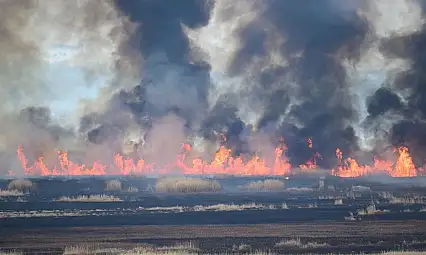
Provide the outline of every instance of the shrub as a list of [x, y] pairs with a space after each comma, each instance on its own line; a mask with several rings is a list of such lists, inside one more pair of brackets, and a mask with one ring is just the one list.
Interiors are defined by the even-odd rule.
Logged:
[[279, 180], [273, 179], [266, 179], [268, 180], [260, 181], [256, 181], [248, 183], [245, 187], [247, 190], [254, 191], [280, 191], [284, 190], [285, 184], [284, 186], [284, 182]]
[[250, 252], [252, 248], [251, 249], [251, 245], [245, 244], [239, 244], [241, 245], [236, 246], [238, 245], [233, 245], [233, 251], [235, 252], [244, 253], [248, 253]]
[[2, 197], [23, 196], [24, 194], [23, 192], [15, 189], [13, 190], [1, 190], [0, 188], [0, 197]]
[[221, 190], [221, 185], [217, 181], [198, 178], [186, 177], [167, 177], [158, 179], [155, 185], [155, 191], [162, 193], [186, 193], [207, 192], [215, 192]]
[[17, 190], [23, 192], [27, 192], [34, 188], [33, 182], [27, 179], [14, 179], [16, 180], [12, 180], [8, 185], [8, 190]]
[[334, 205], [343, 205], [343, 200], [341, 199], [336, 199], [334, 203]]
[[121, 182], [118, 180], [107, 180], [109, 181], [105, 181], [105, 191], [121, 191]]

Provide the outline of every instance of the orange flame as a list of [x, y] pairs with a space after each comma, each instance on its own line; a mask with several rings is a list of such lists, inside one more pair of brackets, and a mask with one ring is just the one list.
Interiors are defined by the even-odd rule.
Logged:
[[32, 166], [28, 166], [28, 161], [25, 155], [21, 146], [18, 146], [17, 153], [18, 158], [24, 171], [25, 175], [39, 175], [43, 176], [54, 175], [105, 175], [106, 166], [105, 166], [98, 162], [94, 162], [92, 168], [89, 168], [84, 165], [76, 164], [69, 160], [66, 152], [58, 151], [58, 158], [59, 164], [61, 167], [59, 171], [55, 166], [50, 170], [46, 164], [45, 165], [43, 156], [39, 156], [36, 161]]
[[397, 151], [399, 155], [399, 156], [395, 165], [394, 170], [391, 174], [394, 177], [404, 177], [402, 176], [409, 177], [415, 176], [417, 175], [415, 166], [411, 157], [408, 151], [408, 147], [399, 147]]
[[[235, 157], [231, 156], [232, 151], [224, 146], [221, 146], [210, 163], [198, 158], [193, 159], [191, 164], [185, 163], [187, 153], [191, 151], [192, 147], [187, 144], [182, 145], [183, 151], [182, 155], [179, 155], [175, 163], [164, 167], [157, 172], [164, 174], [170, 173], [172, 168], [178, 167], [183, 174], [222, 174], [245, 175], [283, 175], [290, 172], [291, 166], [284, 154], [287, 148], [283, 145], [275, 149], [275, 160], [272, 166], [268, 166], [265, 161], [258, 156], [254, 156], [246, 161], [241, 156]], [[123, 175], [138, 174], [146, 174], [153, 173], [153, 165], [146, 164], [143, 159], [135, 161], [131, 158], [126, 158], [122, 155], [118, 153], [113, 156], [114, 165], [108, 167], [98, 162], [94, 162], [91, 168], [82, 164], [77, 164], [68, 159], [67, 153], [62, 151], [57, 152], [58, 155], [59, 171], [56, 167], [50, 168], [45, 164], [43, 156], [38, 157], [33, 166], [28, 166], [28, 161], [21, 146], [18, 146], [17, 155], [26, 176], [27, 175], [39, 175], [43, 176], [54, 175], [94, 175], [117, 174]]]
[[360, 165], [356, 160], [352, 158], [348, 158], [342, 161], [342, 153], [338, 148], [336, 151], [336, 155], [340, 163], [339, 163], [338, 167], [332, 170], [332, 174], [337, 176], [344, 177], [357, 177], [382, 171], [393, 177], [412, 177], [417, 176], [417, 170], [410, 155], [407, 147], [401, 146], [393, 152], [397, 154], [397, 159], [395, 163], [389, 162], [391, 161], [380, 160], [374, 157], [374, 161], [373, 166], [364, 165]]
[[[318, 168], [317, 161], [317, 159], [321, 159], [323, 157], [318, 153], [319, 152], [315, 153], [311, 159], [310, 159], [304, 164], [299, 165], [299, 168], [304, 171], [310, 170], [314, 170]], [[307, 144], [310, 149], [314, 148], [313, 147], [312, 137], [307, 139]]]
[[299, 168], [305, 171], [308, 170], [313, 170], [318, 169], [317, 160], [318, 159], [322, 159], [322, 155], [317, 152], [318, 153], [315, 153], [313, 157], [310, 159], [304, 164], [299, 165]]
[[[166, 166], [157, 166], [155, 173], [162, 174], [169, 174], [178, 169], [179, 173], [184, 174], [219, 174], [242, 175], [286, 175], [292, 173], [292, 168], [286, 155], [287, 148], [283, 139], [280, 139], [281, 144], [275, 150], [275, 159], [269, 163], [257, 155], [248, 158], [241, 156], [232, 156], [232, 150], [224, 146], [220, 146], [210, 163], [204, 160], [196, 157], [188, 158], [189, 155], [193, 149], [191, 145], [187, 144], [182, 144], [182, 153], [178, 155], [175, 162]], [[56, 175], [68, 175], [72, 176], [83, 175], [96, 175], [117, 174], [121, 175], [144, 174], [149, 174], [154, 173], [154, 164], [148, 164], [142, 159], [135, 160], [118, 153], [113, 156], [112, 165], [106, 165], [96, 161], [92, 163], [91, 167], [71, 161], [68, 157], [68, 153], [63, 151], [57, 151], [57, 158], [58, 166], [49, 167], [45, 162], [43, 156], [39, 156], [31, 166], [29, 166], [28, 160], [24, 153], [23, 148], [19, 145], [17, 149], [17, 156], [24, 171], [24, 175], [39, 175], [43, 176]], [[353, 158], [350, 157], [343, 160], [343, 154], [340, 149], [336, 148], [336, 156], [338, 160], [338, 164], [336, 168], [332, 169], [331, 174], [342, 177], [357, 177], [382, 171], [393, 177], [408, 177], [417, 176], [421, 171], [416, 168], [410, 155], [407, 147], [400, 147], [394, 151], [396, 158], [396, 162], [381, 160], [375, 157], [372, 166], [366, 165], [361, 165]], [[314, 153], [312, 158], [304, 164], [299, 165], [299, 168], [304, 171], [315, 171], [318, 169], [317, 160], [323, 157], [318, 153]], [[308, 138], [308, 147], [312, 149], [312, 139]], [[11, 169], [8, 175], [14, 175]]]
[[308, 146], [311, 150], [313, 147], [313, 145], [312, 138], [308, 138], [307, 141]]

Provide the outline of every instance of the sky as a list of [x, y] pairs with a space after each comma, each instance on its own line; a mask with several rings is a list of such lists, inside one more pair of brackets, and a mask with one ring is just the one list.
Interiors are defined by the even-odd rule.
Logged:
[[85, 71], [80, 67], [73, 65], [71, 61], [73, 57], [79, 49], [67, 46], [55, 46], [48, 49], [46, 58], [45, 59], [47, 63], [46, 79], [53, 95], [54, 100], [45, 103], [50, 107], [53, 117], [61, 118], [62, 119], [75, 110], [78, 106], [80, 100], [85, 99], [94, 99], [97, 97], [99, 89], [104, 86], [107, 81], [108, 77], [99, 76], [94, 80], [90, 80], [90, 83], [85, 77]]

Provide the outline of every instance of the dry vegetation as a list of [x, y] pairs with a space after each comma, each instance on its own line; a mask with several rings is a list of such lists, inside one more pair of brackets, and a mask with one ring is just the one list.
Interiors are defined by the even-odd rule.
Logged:
[[313, 188], [299, 187], [290, 187], [292, 188], [287, 188], [286, 191], [293, 192], [311, 192], [315, 190]]
[[392, 251], [390, 252], [386, 252], [380, 254], [382, 255], [422, 255], [426, 254], [426, 252], [416, 251]]
[[283, 191], [285, 186], [284, 182], [279, 180], [273, 179], [269, 179], [265, 180], [255, 181], [249, 183], [245, 186], [243, 188], [248, 190], [251, 191]]
[[378, 210], [375, 205], [369, 205], [368, 207], [363, 209], [359, 209], [357, 212], [358, 215], [370, 215], [379, 214], [388, 213], [391, 211], [387, 210]]
[[[256, 210], [271, 210], [288, 209], [287, 203], [283, 203], [279, 205], [271, 204], [268, 205], [252, 203], [246, 204], [227, 204], [205, 205], [198, 205], [191, 207], [178, 206], [164, 207], [157, 207], [139, 208], [134, 211], [144, 211], [156, 213], [178, 213], [192, 211], [200, 212], [211, 211], [233, 211]], [[11, 218], [47, 217], [89, 216], [113, 215], [111, 211], [98, 209], [91, 210], [74, 209], [76, 210], [36, 210], [30, 211], [26, 210], [16, 211], [0, 211], [0, 219]], [[56, 201], [69, 202], [90, 202], [87, 197], [73, 198], [66, 197]], [[101, 200], [96, 196], [96, 202], [109, 202], [104, 196]], [[112, 201], [118, 201], [117, 199]]]
[[266, 207], [260, 204], [251, 203], [251, 204], [236, 205], [234, 204], [220, 204], [207, 206], [203, 206], [199, 205], [194, 207], [194, 211], [236, 211], [251, 210], [255, 209], [259, 210], [267, 208]]
[[235, 245], [234, 243], [233, 247], [233, 251], [236, 252], [242, 253], [246, 254], [250, 252], [252, 249], [251, 245], [245, 244]]
[[343, 200], [341, 199], [336, 199], [334, 203], [334, 205], [343, 205]]
[[108, 249], [102, 248], [98, 246], [85, 245], [81, 245], [65, 247], [63, 255], [72, 255], [105, 254], [128, 255], [134, 255], [138, 254], [149, 255], [160, 254], [169, 255], [198, 254], [199, 250], [190, 242], [187, 243], [178, 244], [171, 246], [161, 247], [150, 245], [141, 245], [133, 249], [129, 250]]
[[9, 182], [7, 190], [1, 190], [0, 188], [0, 197], [16, 197], [23, 196], [34, 188], [34, 187], [33, 183], [29, 180], [25, 179], [16, 179]]
[[130, 186], [126, 191], [130, 193], [138, 193], [139, 191], [140, 190], [136, 187], [132, 186]]
[[18, 196], [22, 196], [25, 194], [21, 191], [17, 190], [1, 190], [0, 188], [0, 197], [5, 197]]
[[89, 195], [91, 196], [81, 195], [83, 196], [73, 197], [61, 197], [57, 199], [56, 200], [56, 201], [63, 202], [114, 202], [121, 201], [121, 199], [117, 197], [108, 195]]
[[412, 197], [395, 197], [393, 196], [389, 198], [389, 203], [392, 204], [402, 204], [406, 205], [415, 204], [426, 204], [426, 200], [425, 198], [416, 196]]
[[268, 205], [252, 203], [248, 203], [246, 204], [226, 204], [204, 205], [198, 205], [191, 207], [178, 206], [166, 207], [158, 207], [144, 208], [142, 209], [147, 211], [164, 212], [177, 212], [194, 211], [198, 212], [211, 211], [233, 211], [256, 210], [271, 210], [284, 209], [288, 209], [287, 203], [282, 203], [281, 205], [277, 205], [271, 204]]
[[[120, 255], [186, 255], [199, 254], [200, 250], [190, 242], [169, 246], [142, 245], [130, 250], [125, 250], [113, 248], [102, 248], [101, 245], [84, 245], [86, 244], [65, 247], [63, 255], [88, 255], [97, 254]], [[283, 240], [275, 246], [280, 249], [293, 248], [309, 249], [310, 248], [318, 248], [326, 246], [328, 244], [312, 243], [302, 243], [299, 239]], [[280, 254], [269, 251], [254, 251], [251, 246], [247, 244], [241, 244], [237, 245], [233, 245], [232, 253], [220, 253], [223, 254], [228, 254], [267, 255]], [[417, 255], [426, 254], [423, 252], [393, 251], [395, 252], [389, 252], [377, 253], [374, 255]], [[25, 253], [19, 252], [0, 252], [0, 255], [22, 255]], [[331, 253], [330, 253], [327, 255], [336, 255]], [[358, 255], [363, 255], [363, 253], [358, 253]], [[314, 253], [306, 253], [310, 255]]]
[[34, 183], [33, 185], [32, 181], [25, 179], [14, 179], [16, 180], [12, 180], [8, 185], [8, 190], [15, 190], [23, 192], [27, 192], [34, 188]]
[[[170, 246], [158, 246], [147, 244], [142, 244], [137, 247], [130, 250], [123, 250], [112, 248], [101, 248], [101, 246], [80, 245], [74, 246], [65, 247], [64, 255], [83, 255], [94, 254], [127, 255], [161, 255], [159, 254], [168, 255], [183, 255], [200, 254], [199, 248], [191, 242], [187, 242]], [[325, 247], [329, 245], [325, 243], [310, 242], [304, 243], [299, 239], [294, 239], [284, 240], [276, 244], [275, 247], [279, 249], [297, 248], [300, 249], [312, 249]], [[242, 243], [240, 244], [234, 244], [231, 253], [220, 253], [223, 254], [231, 254], [264, 255], [268, 254], [271, 255], [280, 253], [268, 251], [257, 251], [252, 249], [251, 245]], [[416, 255], [425, 254], [425, 252], [417, 252], [396, 251], [392, 252], [375, 253], [377, 255]], [[330, 253], [327, 255], [336, 255], [331, 253]], [[363, 253], [358, 253], [358, 255], [363, 255]], [[23, 253], [15, 253], [19, 255]], [[314, 253], [306, 253], [310, 255]]]
[[281, 248], [279, 249], [288, 248], [299, 248], [306, 249], [319, 248], [328, 246], [328, 244], [324, 243], [310, 242], [304, 243], [299, 239], [301, 238], [295, 238], [297, 239], [293, 239], [283, 240], [276, 244], [275, 245], [276, 248]]
[[107, 180], [109, 181], [105, 181], [105, 191], [121, 191], [122, 184], [121, 183], [119, 180]]
[[358, 185], [359, 186], [352, 186], [351, 189], [352, 191], [359, 192], [371, 192], [371, 188], [370, 187]]
[[91, 245], [77, 245], [75, 246], [69, 246], [65, 247], [65, 249], [63, 255], [76, 255], [80, 254], [83, 255], [94, 254], [98, 253], [98, 248], [90, 246]]
[[166, 177], [158, 180], [155, 185], [155, 191], [161, 193], [187, 193], [208, 192], [216, 192], [221, 190], [221, 185], [217, 181], [205, 179], [189, 177]]
[[162, 212], [181, 212], [188, 211], [188, 209], [187, 207], [179, 206], [172, 206], [168, 207], [158, 207], [142, 208], [147, 211]]
[[321, 195], [317, 197], [319, 198], [317, 199], [322, 200], [333, 200], [344, 199], [345, 197], [346, 196], [338, 195]]
[[[20, 218], [41, 217], [57, 217], [82, 216], [89, 215], [83, 211], [74, 211], [52, 210], [43, 210], [39, 211], [33, 210], [29, 211], [25, 210], [26, 211], [0, 211], [0, 219], [11, 218]], [[95, 215], [94, 211], [91, 215]]]

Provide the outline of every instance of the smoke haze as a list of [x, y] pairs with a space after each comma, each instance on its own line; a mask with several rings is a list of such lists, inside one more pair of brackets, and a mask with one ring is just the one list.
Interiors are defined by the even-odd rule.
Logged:
[[[83, 162], [108, 161], [114, 152], [125, 152], [159, 164], [170, 163], [184, 141], [191, 143], [202, 158], [209, 159], [223, 142], [236, 154], [259, 153], [267, 158], [272, 156], [279, 137], [283, 137], [288, 147], [287, 155], [292, 164], [299, 165], [312, 157], [312, 151], [319, 152], [323, 159], [317, 162], [321, 167], [330, 168], [336, 165], [335, 150], [339, 147], [346, 156], [354, 156], [367, 163], [372, 162], [372, 155], [384, 153], [394, 146], [407, 145], [417, 164], [422, 166], [426, 157], [426, 90], [423, 85], [425, 62], [426, 32], [424, 23], [424, 0], [374, 1], [326, 0], [181, 0], [178, 4], [170, 0], [136, 0], [23, 1], [1, 0], [0, 5], [0, 54], [0, 129], [0, 155], [6, 169], [20, 169], [13, 155], [19, 143], [32, 157], [54, 155], [56, 149], [68, 150], [71, 157]], [[70, 84], [60, 78], [51, 80], [52, 65], [68, 66], [82, 77], [81, 81]], [[57, 105], [68, 97], [75, 97], [78, 103], [62, 114]], [[312, 137], [313, 149], [308, 148], [305, 141]], [[96, 91], [90, 98], [85, 91]]]

